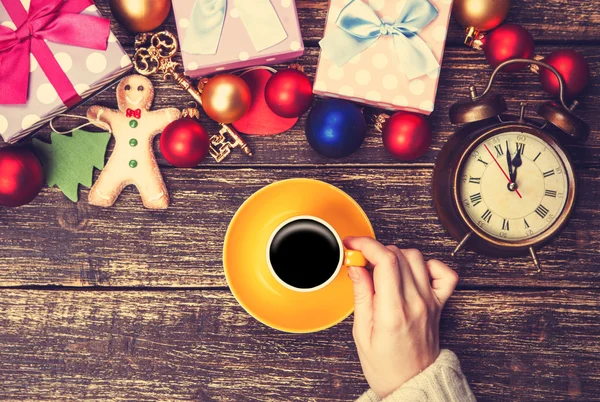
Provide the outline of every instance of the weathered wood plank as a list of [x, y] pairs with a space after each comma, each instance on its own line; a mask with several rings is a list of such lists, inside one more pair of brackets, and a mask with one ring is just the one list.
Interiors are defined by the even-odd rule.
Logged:
[[[126, 292], [1, 290], [0, 295], [0, 343], [2, 347], [0, 397], [23, 400], [96, 400], [293, 401], [351, 401], [367, 387], [362, 374], [351, 336], [351, 319], [325, 332], [303, 335], [284, 334], [265, 327], [246, 314], [228, 291]], [[600, 314], [597, 308], [598, 291], [496, 292], [459, 291], [453, 296], [442, 318], [442, 345], [456, 352], [473, 389], [480, 401], [600, 400]]]
[[245, 199], [261, 187], [278, 180], [295, 177], [306, 177], [324, 180], [342, 188], [358, 201], [371, 219], [378, 237], [384, 243], [423, 249], [427, 257], [448, 261], [462, 276], [462, 285], [477, 286], [535, 286], [600, 287], [598, 267], [600, 231], [597, 202], [600, 191], [600, 171], [592, 169], [579, 172], [581, 194], [575, 214], [564, 234], [539, 253], [545, 268], [542, 274], [536, 274], [529, 258], [495, 260], [468, 253], [453, 259], [449, 256], [455, 245], [438, 222], [431, 197], [431, 171], [422, 169], [327, 169], [212, 170], [206, 169], [190, 170], [164, 169], [167, 185], [172, 195], [172, 205], [167, 211], [153, 212], [143, 209], [136, 190], [127, 189], [113, 209], [100, 209], [87, 204], [87, 191], [81, 191], [81, 200], [77, 205], [68, 201], [58, 189], [45, 189], [33, 203], [19, 209], [0, 209], [0, 238], [2, 242], [0, 257], [0, 286], [44, 285], [49, 284], [72, 286], [148, 286], [182, 287], [226, 286], [221, 259], [222, 242], [230, 219]]
[[[407, 165], [397, 161], [386, 152], [382, 144], [381, 135], [375, 131], [372, 124], [365, 142], [360, 150], [352, 156], [339, 160], [328, 159], [315, 153], [306, 140], [304, 133], [305, 118], [302, 118], [294, 128], [287, 133], [274, 137], [245, 136], [255, 151], [255, 156], [251, 161], [237, 150], [222, 166], [251, 166], [275, 164], [281, 165], [310, 164], [394, 164], [400, 166]], [[449, 48], [444, 61], [436, 105], [436, 110], [429, 118], [434, 134], [433, 142], [429, 151], [416, 162], [433, 164], [439, 151], [447, 140], [459, 127], [450, 124], [448, 117], [448, 109], [458, 98], [466, 96], [468, 86], [474, 83], [481, 89], [485, 87], [491, 71], [486, 65], [483, 55], [469, 49], [459, 48]], [[536, 76], [531, 73], [520, 73], [510, 76], [501, 76], [497, 82], [497, 91], [505, 94], [513, 113], [517, 113], [519, 102], [531, 104], [528, 109], [532, 117], [537, 116], [534, 111], [540, 103], [551, 99], [543, 90]], [[600, 115], [600, 103], [592, 101], [600, 95], [600, 76], [594, 78], [593, 84], [581, 100], [582, 105], [578, 115], [587, 121], [592, 127], [592, 136], [586, 145], [570, 147], [576, 164], [600, 165], [600, 136], [596, 116]], [[157, 90], [155, 108], [176, 107], [183, 108], [192, 98], [178, 89], [171, 83], [162, 82], [158, 77], [153, 77]], [[90, 100], [86, 104], [75, 109], [74, 113], [84, 116], [89, 105], [99, 104], [116, 109], [116, 99], [113, 90], [109, 89]], [[600, 71], [600, 47], [575, 47], [581, 51], [591, 63], [593, 71]], [[313, 78], [318, 55], [317, 49], [311, 48], [301, 60]], [[80, 125], [82, 121], [65, 118], [58, 121], [58, 127], [66, 129]], [[211, 132], [216, 133], [219, 128], [204, 115], [203, 122]], [[381, 111], [367, 107], [365, 111], [369, 122]], [[155, 150], [161, 164], [169, 164], [161, 157], [157, 138]], [[547, 54], [555, 47], [540, 47], [541, 53]], [[42, 137], [48, 137], [50, 130], [47, 126], [41, 132]], [[218, 166], [212, 159], [204, 162], [203, 165]]]
[[[512, 2], [511, 9], [506, 21], [522, 25], [528, 29], [536, 40], [547, 42], [585, 41], [594, 42], [600, 39], [600, 8], [597, 0], [588, 1], [580, 0], [553, 0], [547, 1], [524, 0]], [[315, 43], [322, 38], [328, 6], [328, 0], [297, 0], [296, 3], [299, 13], [300, 24], [304, 40], [310, 43]], [[464, 38], [463, 28], [456, 19], [451, 18], [448, 40], [449, 44], [461, 46]], [[126, 44], [133, 44], [133, 37], [111, 17], [113, 23], [112, 27], [119, 39]], [[107, 0], [95, 0], [96, 4], [104, 16], [110, 16], [110, 10]], [[175, 21], [172, 13], [162, 27], [170, 30], [175, 31]]]

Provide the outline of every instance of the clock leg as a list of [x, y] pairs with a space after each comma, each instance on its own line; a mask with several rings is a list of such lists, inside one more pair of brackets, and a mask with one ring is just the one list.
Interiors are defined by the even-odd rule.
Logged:
[[537, 268], [537, 272], [540, 273], [541, 273], [541, 265], [539, 261], [538, 257], [533, 247], [532, 246], [529, 250], [535, 266]]
[[471, 230], [461, 241], [451, 255], [453, 257], [461, 251], [464, 247], [473, 234], [473, 233]]

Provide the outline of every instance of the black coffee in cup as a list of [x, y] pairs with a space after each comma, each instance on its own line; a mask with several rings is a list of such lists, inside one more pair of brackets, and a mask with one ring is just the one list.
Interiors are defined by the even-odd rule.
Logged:
[[341, 251], [337, 236], [325, 225], [314, 220], [301, 218], [283, 225], [274, 236], [268, 251], [271, 265], [275, 274], [285, 283], [292, 287], [300, 289], [310, 289], [320, 286], [328, 281], [337, 271], [341, 258]]

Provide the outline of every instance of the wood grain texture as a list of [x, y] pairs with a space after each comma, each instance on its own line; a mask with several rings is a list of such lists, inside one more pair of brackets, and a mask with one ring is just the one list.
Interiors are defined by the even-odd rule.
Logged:
[[[316, 334], [294, 335], [278, 332], [262, 325], [245, 313], [228, 291], [127, 292], [67, 291], [4, 291], [0, 292], [0, 341], [2, 348], [0, 392], [14, 400], [82, 400], [148, 401], [152, 400], [217, 401], [350, 401], [366, 389], [351, 335], [352, 318], [333, 328]], [[466, 375], [479, 401], [600, 401], [600, 314], [597, 308], [598, 291], [532, 291], [507, 292], [496, 290], [488, 292], [459, 291], [451, 299], [442, 317], [441, 345], [456, 352]]]
[[[281, 135], [268, 137], [244, 136], [254, 150], [255, 158], [249, 159], [238, 150], [233, 155], [220, 165], [210, 158], [203, 162], [203, 166], [227, 166], [295, 165], [299, 163], [321, 165], [358, 164], [381, 164], [401, 166], [415, 164], [398, 162], [384, 150], [380, 134], [373, 127], [372, 121], [377, 114], [382, 113], [381, 109], [365, 108], [365, 113], [370, 128], [365, 142], [359, 151], [349, 157], [338, 160], [322, 157], [313, 150], [306, 140], [304, 132], [306, 116], [302, 117], [292, 130]], [[466, 48], [447, 48], [441, 75], [435, 111], [428, 119], [434, 133], [432, 146], [426, 154], [415, 162], [432, 166], [442, 146], [460, 126], [450, 124], [448, 116], [449, 109], [459, 98], [467, 96], [469, 85], [474, 84], [483, 91], [491, 73], [482, 54]], [[529, 71], [516, 74], [500, 76], [496, 84], [496, 91], [505, 95], [512, 114], [518, 113], [518, 105], [522, 102], [529, 104], [528, 116], [536, 118], [535, 110], [544, 101], [553, 100], [543, 90], [537, 77]], [[592, 133], [587, 143], [569, 147], [576, 164], [588, 166], [600, 166], [600, 125], [597, 120], [600, 110], [600, 104], [594, 101], [600, 94], [600, 76], [594, 76], [592, 84], [581, 100], [581, 106], [577, 114], [592, 126]], [[188, 94], [177, 88], [175, 84], [163, 81], [155, 75], [152, 79], [156, 89], [155, 108], [177, 107], [184, 108], [192, 99]], [[114, 89], [108, 89], [74, 110], [74, 114], [85, 116], [88, 107], [95, 104], [117, 109]], [[600, 71], [600, 52], [598, 47], [579, 46], [575, 48], [582, 52], [590, 63], [593, 71]], [[310, 77], [314, 77], [318, 55], [317, 49], [309, 48], [301, 61]], [[80, 125], [81, 121], [68, 118], [58, 119], [57, 127], [62, 130]], [[218, 126], [203, 114], [202, 121], [210, 133], [218, 133]], [[155, 151], [160, 165], [168, 165], [160, 153], [157, 137]], [[46, 127], [40, 131], [40, 136], [48, 140], [50, 129]], [[542, 54], [549, 54], [554, 46], [544, 46], [539, 48]]]
[[[460, 273], [461, 281], [442, 318], [442, 345], [455, 351], [479, 401], [600, 401], [600, 314], [598, 309], [600, 292], [600, 230], [598, 200], [600, 193], [600, 127], [596, 121], [600, 113], [600, 4], [598, 0], [514, 0], [507, 21], [525, 26], [535, 36], [538, 54], [546, 55], [558, 48], [573, 48], [583, 53], [592, 66], [593, 84], [582, 97], [580, 115], [592, 125], [592, 136], [586, 145], [569, 147], [577, 167], [581, 192], [574, 217], [562, 235], [539, 253], [545, 270], [537, 275], [528, 258], [493, 260], [467, 252], [452, 260], [448, 255], [455, 245], [438, 222], [431, 198], [431, 172], [439, 150], [456, 128], [448, 123], [447, 110], [473, 84], [483, 87], [491, 72], [482, 54], [462, 46], [463, 32], [457, 21], [451, 21], [435, 112], [429, 118], [435, 134], [431, 149], [415, 163], [396, 162], [383, 149], [380, 136], [371, 129], [363, 147], [349, 158], [334, 161], [317, 155], [306, 142], [303, 130], [305, 117], [289, 133], [269, 138], [246, 137], [256, 153], [252, 161], [237, 153], [220, 166], [208, 160], [196, 169], [170, 169], [155, 147], [174, 201], [170, 209], [156, 213], [143, 209], [137, 190], [127, 189], [113, 209], [99, 209], [88, 205], [86, 189], [77, 205], [67, 200], [58, 189], [45, 189], [33, 203], [21, 208], [0, 210], [0, 400], [231, 401], [350, 401], [366, 389], [351, 335], [351, 319], [325, 332], [307, 335], [282, 334], [264, 326], [246, 314], [226, 288], [221, 259], [222, 242], [229, 221], [243, 201], [262, 186], [290, 177], [308, 177], [328, 181], [352, 195], [368, 212], [381, 242], [421, 248], [427, 258], [445, 259]], [[301, 60], [310, 76], [314, 77], [328, 0], [296, 0], [307, 52]], [[549, 99], [533, 74], [520, 73], [499, 78], [498, 87], [515, 111], [520, 101], [529, 103], [530, 116], [539, 102]], [[183, 107], [192, 99], [171, 84], [152, 77], [157, 89], [156, 107]], [[108, 89], [73, 111], [81, 116], [93, 103], [116, 108], [114, 90]], [[113, 31], [131, 56], [135, 37], [111, 19]], [[97, 0], [98, 9], [106, 16], [111, 16], [107, 0]], [[82, 122], [66, 119], [57, 122], [59, 127], [77, 126]], [[176, 32], [172, 12], [163, 27]], [[212, 133], [217, 129], [204, 115], [203, 122]], [[368, 119], [380, 111], [366, 107]], [[48, 139], [48, 127], [39, 134]]]
[[461, 286], [492, 286], [531, 287], [537, 286], [600, 287], [600, 275], [597, 269], [600, 255], [597, 199], [600, 193], [600, 171], [593, 169], [581, 171], [579, 177], [581, 192], [575, 213], [568, 227], [558, 239], [543, 249], [540, 255], [545, 271], [538, 275], [527, 257], [498, 260], [467, 253], [451, 260], [450, 253], [456, 245], [439, 223], [432, 204], [430, 184], [432, 172], [428, 169], [385, 169], [327, 168], [323, 169], [215, 170], [204, 169], [194, 170], [164, 169], [166, 182], [172, 196], [172, 205], [167, 211], [153, 212], [143, 209], [138, 193], [132, 187], [126, 190], [112, 209], [102, 209], [86, 204], [87, 191], [81, 191], [82, 200], [76, 205], [66, 199], [58, 189], [44, 190], [33, 203], [20, 209], [0, 210], [0, 235], [3, 251], [0, 257], [0, 286], [53, 285], [118, 287], [122, 286], [201, 287], [226, 285], [222, 267], [222, 246], [228, 223], [244, 200], [260, 188], [275, 181], [295, 177], [307, 177], [326, 181], [346, 191], [358, 201], [372, 221], [378, 238], [383, 242], [407, 248], [416, 247], [422, 249], [427, 257], [446, 260], [462, 275]]

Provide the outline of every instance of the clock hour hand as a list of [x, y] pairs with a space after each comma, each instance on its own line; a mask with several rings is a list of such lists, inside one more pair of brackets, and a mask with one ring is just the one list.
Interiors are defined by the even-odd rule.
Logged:
[[521, 150], [518, 147], [517, 152], [517, 153], [514, 158], [513, 158], [511, 163], [514, 170], [513, 169], [511, 180], [515, 183], [516, 183], [517, 175], [517, 170], [522, 164]]

